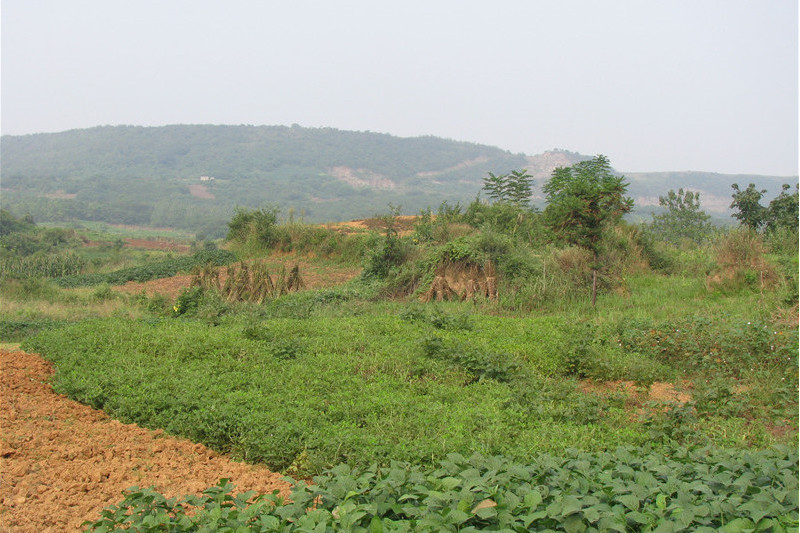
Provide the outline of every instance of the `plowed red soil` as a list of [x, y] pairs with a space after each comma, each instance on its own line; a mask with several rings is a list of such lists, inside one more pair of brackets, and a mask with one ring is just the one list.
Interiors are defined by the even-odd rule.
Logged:
[[54, 372], [50, 364], [33, 354], [0, 349], [0, 512], [0, 532], [59, 532], [82, 531], [83, 521], [97, 519], [102, 508], [122, 500], [122, 491], [133, 486], [153, 486], [168, 497], [193, 493], [198, 494], [223, 478], [229, 478], [239, 491], [253, 490], [267, 494], [277, 489], [287, 496], [290, 488], [280, 475], [261, 467], [235, 462], [200, 445], [111, 419], [103, 413], [54, 393], [48, 381]]

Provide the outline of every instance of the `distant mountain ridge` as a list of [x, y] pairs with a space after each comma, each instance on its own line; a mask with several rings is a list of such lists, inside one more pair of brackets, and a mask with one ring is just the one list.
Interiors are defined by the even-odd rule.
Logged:
[[[556, 167], [570, 165], [592, 157], [559, 149], [536, 155], [515, 154], [495, 147], [428, 136], [404, 138], [379, 133], [282, 126], [173, 125], [160, 127], [112, 126], [19, 136], [1, 136], [0, 145], [2, 156], [2, 206], [20, 214], [30, 212], [38, 221], [88, 220], [187, 229], [213, 235], [222, 234], [235, 206], [255, 207], [270, 203], [312, 222], [342, 221], [384, 213], [392, 203], [411, 215], [426, 207], [436, 208], [442, 201], [467, 203], [476, 197], [488, 172], [505, 173], [526, 167], [540, 186]], [[724, 212], [730, 202], [730, 183], [754, 183], [776, 195], [786, 178], [763, 176], [728, 176], [720, 174], [685, 172], [625, 173], [631, 184], [629, 190], [640, 207], [656, 204], [659, 195], [680, 187], [701, 191], [701, 203], [708, 211]]]

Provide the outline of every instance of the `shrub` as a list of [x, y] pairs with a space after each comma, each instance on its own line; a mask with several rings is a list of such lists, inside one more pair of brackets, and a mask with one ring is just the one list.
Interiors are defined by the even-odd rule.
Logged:
[[392, 269], [402, 264], [409, 252], [409, 246], [405, 239], [400, 238], [395, 230], [390, 228], [386, 232], [385, 237], [375, 242], [374, 248], [368, 250], [362, 274], [362, 279], [386, 279]]
[[675, 373], [662, 363], [652, 358], [624, 348], [607, 335], [591, 324], [584, 324], [575, 326], [565, 326], [567, 332], [564, 337], [568, 339], [563, 349], [563, 371], [568, 375], [602, 381], [611, 381], [625, 379], [648, 384], [660, 379], [671, 377]]
[[423, 352], [428, 357], [444, 361], [456, 368], [465, 371], [470, 377], [468, 384], [485, 379], [491, 379], [501, 382], [508, 382], [517, 376], [521, 365], [512, 355], [503, 353], [488, 353], [469, 345], [460, 343], [454, 344], [445, 343], [440, 337], [431, 337], [423, 341]]
[[266, 207], [261, 209], [250, 210], [243, 208], [237, 208], [233, 217], [228, 223], [228, 232], [226, 240], [242, 245], [269, 250], [278, 242], [278, 235], [276, 231], [279, 209], [275, 207]]
[[765, 256], [765, 249], [762, 237], [753, 229], [744, 227], [731, 231], [722, 237], [714, 247], [716, 258], [716, 267], [711, 273], [708, 279], [709, 288], [727, 292], [748, 289], [757, 291], [772, 288], [780, 281], [774, 266]]

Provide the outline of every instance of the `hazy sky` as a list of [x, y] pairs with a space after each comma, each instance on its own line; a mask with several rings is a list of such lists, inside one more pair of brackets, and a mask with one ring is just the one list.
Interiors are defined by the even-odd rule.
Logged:
[[432, 135], [498, 146], [511, 151], [535, 154], [555, 147], [610, 157], [612, 165], [622, 171], [688, 170], [793, 175], [798, 173], [798, 3], [793, 0], [557, 0], [294, 1], [248, 0], [2, 0], [2, 131], [5, 135], [60, 131], [109, 124], [284, 124], [382, 132], [400, 136]]

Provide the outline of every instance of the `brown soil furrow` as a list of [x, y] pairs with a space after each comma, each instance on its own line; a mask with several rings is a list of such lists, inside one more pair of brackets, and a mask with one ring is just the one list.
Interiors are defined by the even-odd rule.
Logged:
[[111, 419], [105, 414], [55, 393], [48, 382], [53, 372], [51, 365], [36, 355], [18, 351], [0, 350], [0, 484], [0, 531], [49, 532], [81, 531], [84, 520], [97, 519], [102, 508], [122, 500], [122, 491], [133, 486], [152, 486], [169, 497], [191, 493], [197, 494], [224, 478], [229, 478], [239, 491], [253, 490], [266, 494], [279, 489], [283, 495], [288, 495], [289, 486], [281, 476], [263, 467], [235, 462], [201, 445]]

